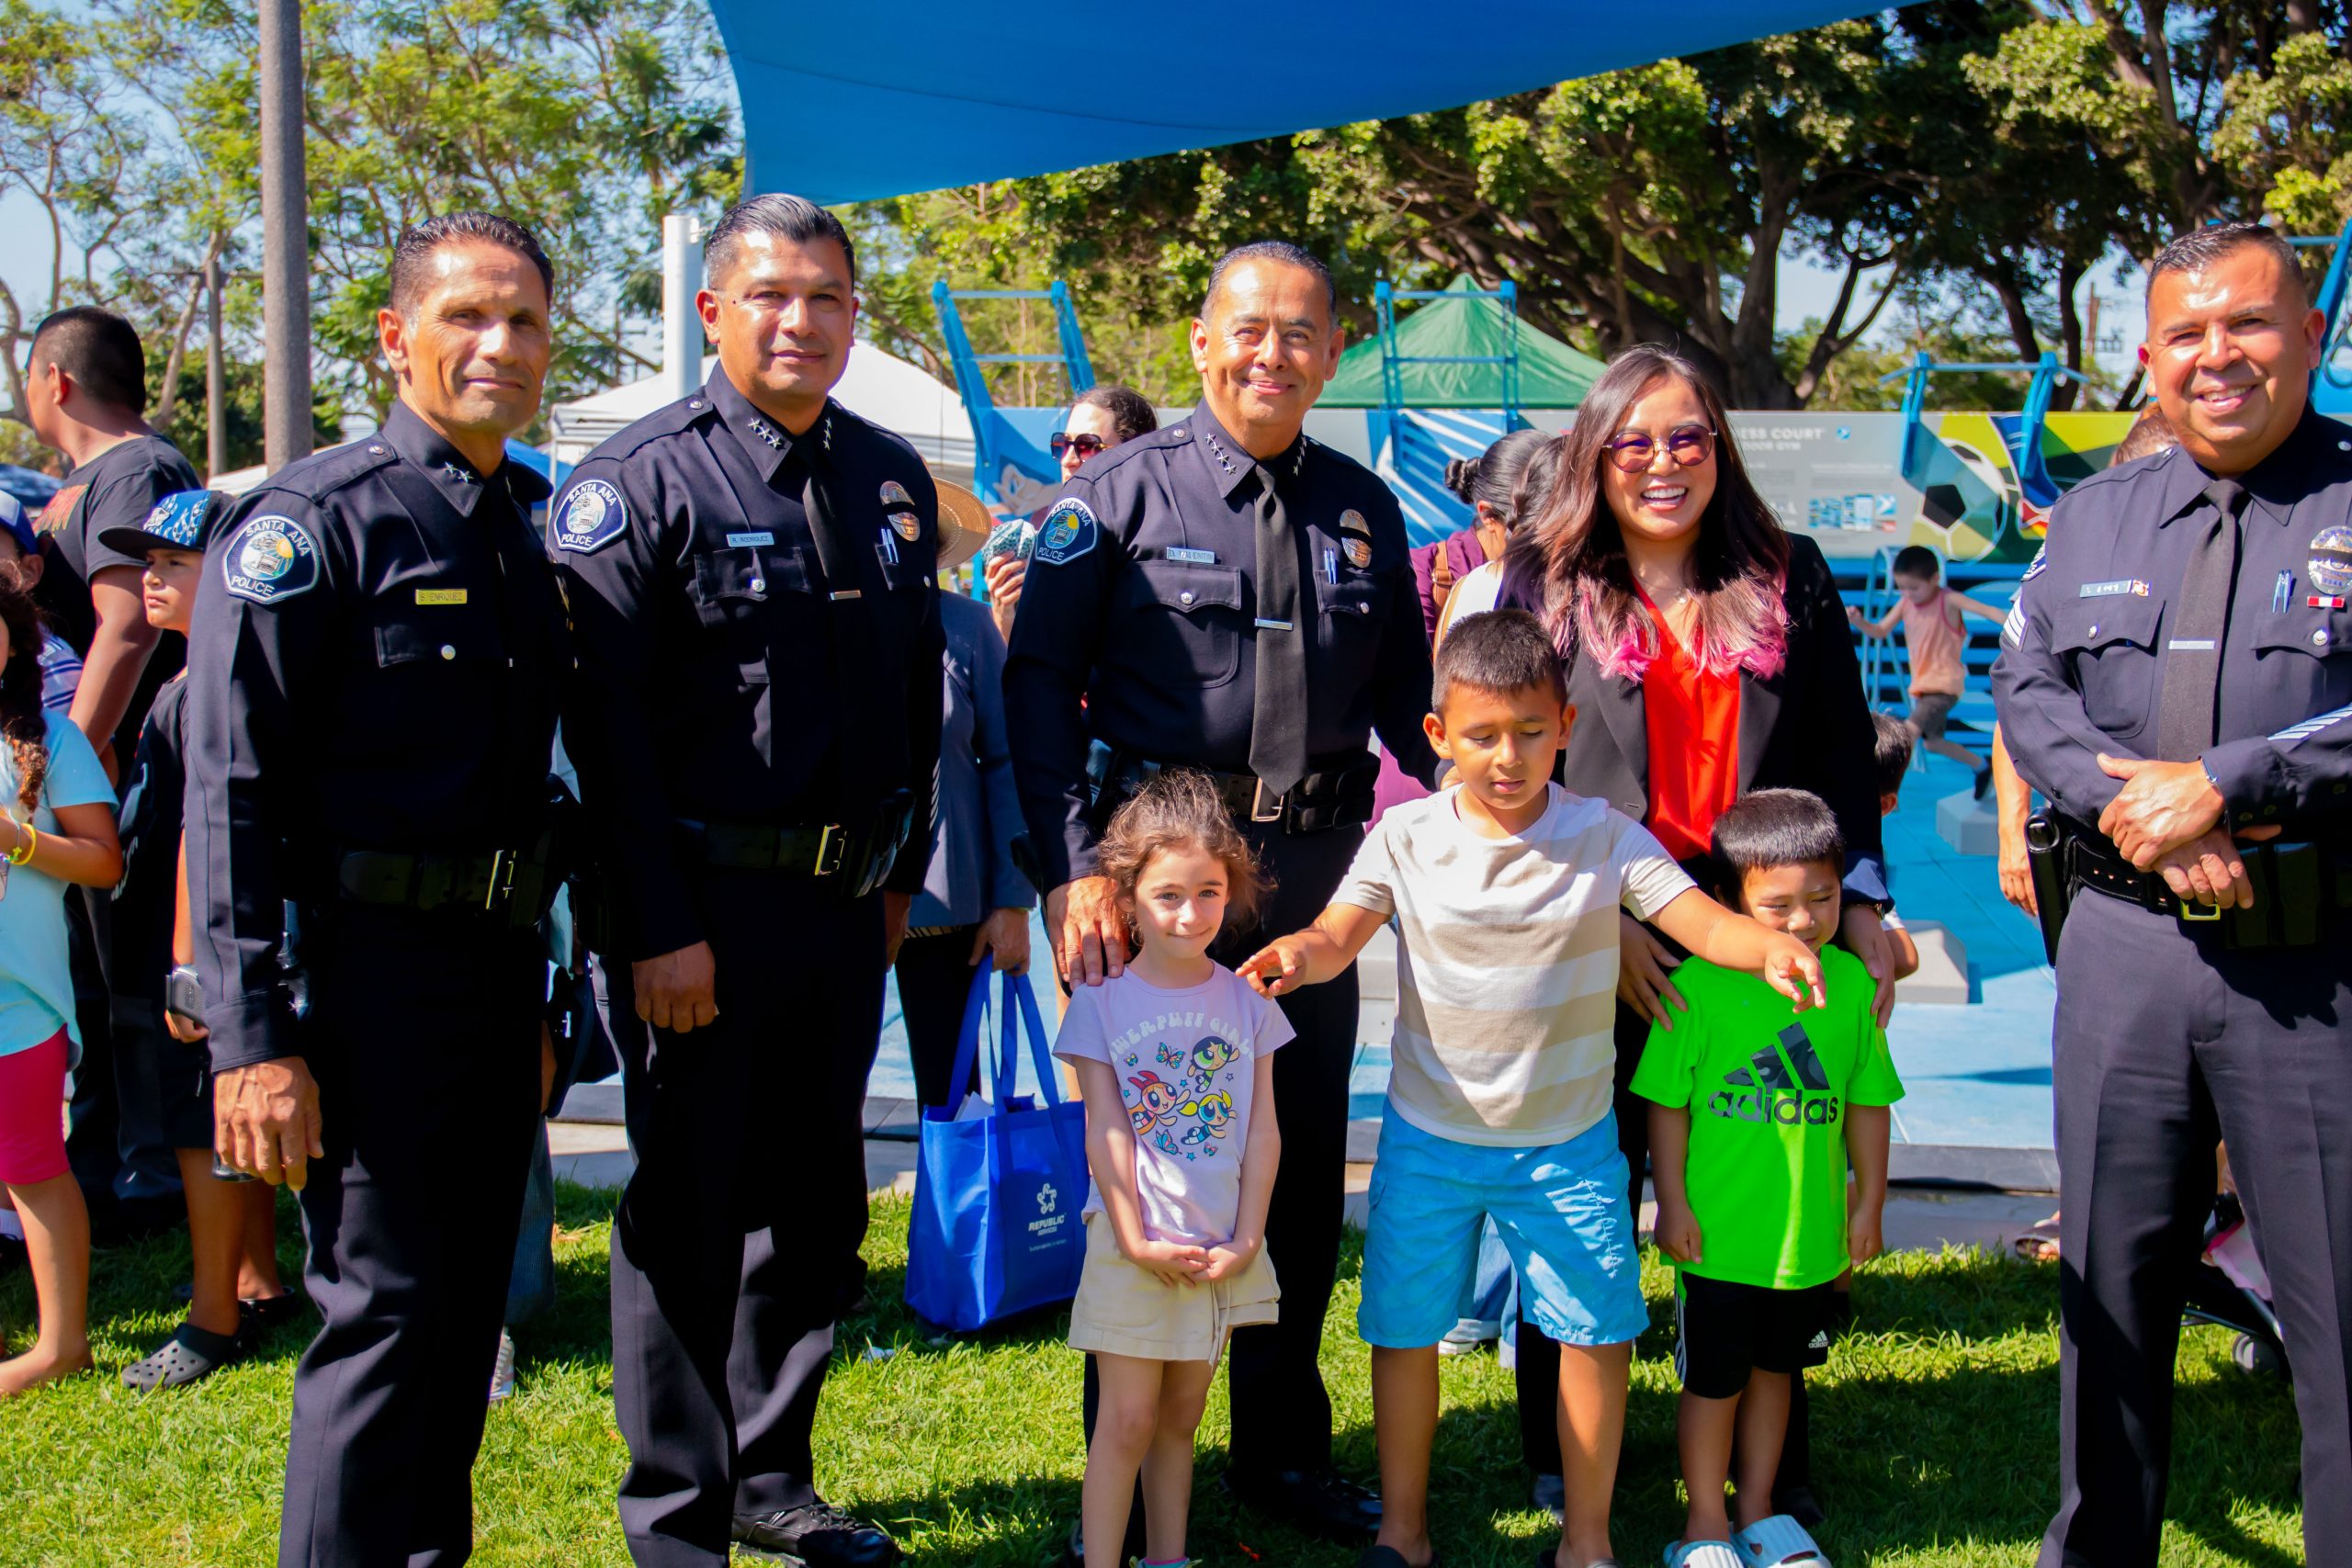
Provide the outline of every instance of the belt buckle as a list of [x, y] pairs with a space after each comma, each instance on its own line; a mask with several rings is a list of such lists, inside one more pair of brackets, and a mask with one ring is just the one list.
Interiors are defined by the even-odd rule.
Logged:
[[2178, 918], [2185, 921], [2199, 923], [2212, 923], [2221, 920], [2223, 911], [2220, 906], [2211, 906], [2192, 902], [2188, 899], [2178, 899], [2179, 906]]
[[839, 825], [826, 825], [821, 831], [813, 874], [820, 877], [832, 875], [840, 870], [845, 854], [846, 835]]
[[483, 905], [484, 912], [492, 912], [512, 898], [517, 858], [516, 852], [503, 849], [493, 852], [492, 867]]
[[1286, 793], [1275, 795], [1271, 812], [1265, 807], [1266, 793], [1263, 778], [1257, 778], [1255, 782], [1250, 818], [1254, 825], [1269, 825], [1282, 822], [1285, 811]]

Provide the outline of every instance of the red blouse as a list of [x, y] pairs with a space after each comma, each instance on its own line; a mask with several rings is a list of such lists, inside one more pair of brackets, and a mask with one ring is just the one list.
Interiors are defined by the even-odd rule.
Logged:
[[1649, 813], [1645, 825], [1670, 855], [1684, 861], [1709, 852], [1713, 821], [1737, 796], [1740, 682], [1737, 670], [1706, 673], [1690, 658], [1645, 593], [1641, 596], [1659, 631], [1659, 650], [1642, 680], [1647, 745]]

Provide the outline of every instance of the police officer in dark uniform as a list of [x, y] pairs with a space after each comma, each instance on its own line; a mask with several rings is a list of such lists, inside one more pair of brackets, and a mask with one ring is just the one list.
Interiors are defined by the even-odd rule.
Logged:
[[[1375, 475], [1301, 434], [1306, 417], [1342, 348], [1329, 271], [1298, 247], [1264, 241], [1219, 261], [1191, 338], [1204, 400], [1189, 418], [1099, 456], [1066, 483], [1043, 525], [1012, 644], [1005, 689], [1016, 778], [1049, 895], [1046, 921], [1067, 984], [1098, 983], [1124, 962], [1123, 924], [1094, 866], [1094, 842], [1111, 810], [1157, 768], [1179, 764], [1214, 772], [1277, 886], [1259, 930], [1225, 931], [1214, 954], [1229, 964], [1249, 954], [1265, 932], [1298, 929], [1324, 908], [1361, 841], [1377, 767], [1365, 743], [1373, 728], [1408, 773], [1427, 783], [1436, 763], [1421, 731], [1430, 668], [1397, 502]], [[1378, 1502], [1331, 1470], [1329, 1404], [1316, 1363], [1341, 1231], [1349, 1075], [1356, 1042], [1357, 994], [1352, 970], [1338, 983], [1281, 998], [1298, 1040], [1275, 1058], [1284, 1147], [1266, 1233], [1284, 1292], [1280, 1325], [1238, 1330], [1231, 1347], [1232, 1453], [1227, 1483], [1247, 1501], [1317, 1531], [1347, 1538], [1377, 1529]]]
[[2048, 797], [2072, 894], [2059, 942], [2054, 1091], [2062, 1192], [2062, 1497], [2041, 1562], [2136, 1568], [2157, 1560], [2170, 1444], [2172, 1381], [2183, 1300], [2214, 1195], [2214, 1145], [2223, 1137], [2288, 1345], [2302, 1434], [2302, 1506], [2309, 1562], [2352, 1564], [2352, 431], [2310, 411], [2307, 389], [2326, 323], [2311, 305], [2290, 249], [2265, 228], [2238, 223], [2202, 230], [2166, 247], [2151, 266], [2143, 365], [2181, 447], [2088, 479], [2061, 501], [2007, 626], [1995, 682], [2002, 728], [2019, 773]]
[[606, 440], [567, 481], [548, 529], [579, 630], [582, 678], [565, 728], [609, 887], [609, 1014], [623, 1060], [630, 1140], [639, 1160], [614, 1228], [612, 1289], [616, 1406], [631, 1457], [618, 1504], [630, 1551], [640, 1565], [722, 1563], [732, 1540], [815, 1568], [863, 1568], [899, 1558], [888, 1535], [823, 1501], [816, 1493], [810, 1433], [837, 1318], [861, 1294], [865, 1205], [862, 1101], [880, 1029], [885, 971], [923, 880], [940, 718], [936, 491], [910, 446], [831, 402], [855, 324], [854, 256], [838, 219], [798, 197], [768, 194], [734, 208], [709, 234], [699, 308], [720, 362], [707, 388]]
[[532, 514], [548, 494], [541, 479], [504, 457], [503, 441], [535, 417], [549, 355], [551, 268], [531, 233], [503, 218], [462, 212], [421, 222], [399, 239], [379, 333], [400, 397], [377, 434], [288, 466], [242, 502], [209, 547], [189, 662], [187, 850], [222, 1158], [300, 1193], [309, 1241], [307, 1286], [325, 1322], [297, 1371], [278, 1561], [287, 1566], [458, 1563], [471, 1549], [471, 1483], [538, 1106], [539, 1028], [547, 970], [534, 926], [552, 895], [548, 761], [570, 650], [560, 597]]

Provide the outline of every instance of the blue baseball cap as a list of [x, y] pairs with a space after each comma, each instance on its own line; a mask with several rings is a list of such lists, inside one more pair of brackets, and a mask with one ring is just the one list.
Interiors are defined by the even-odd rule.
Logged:
[[38, 553], [38, 540], [30, 520], [17, 499], [4, 491], [0, 491], [0, 528], [13, 537], [21, 554], [29, 558]]
[[136, 527], [119, 526], [100, 530], [98, 539], [103, 547], [130, 556], [143, 557], [155, 547], [203, 551], [214, 525], [231, 504], [231, 496], [203, 489], [169, 494], [153, 508], [142, 525]]

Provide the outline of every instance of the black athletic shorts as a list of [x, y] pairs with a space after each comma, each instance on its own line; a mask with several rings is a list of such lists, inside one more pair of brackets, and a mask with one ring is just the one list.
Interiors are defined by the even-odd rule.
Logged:
[[1801, 1290], [1781, 1290], [1706, 1278], [1678, 1271], [1676, 1370], [1686, 1391], [1704, 1398], [1727, 1399], [1744, 1392], [1752, 1371], [1788, 1373], [1825, 1364], [1830, 1341], [1839, 1330], [1843, 1299], [1829, 1282]]

